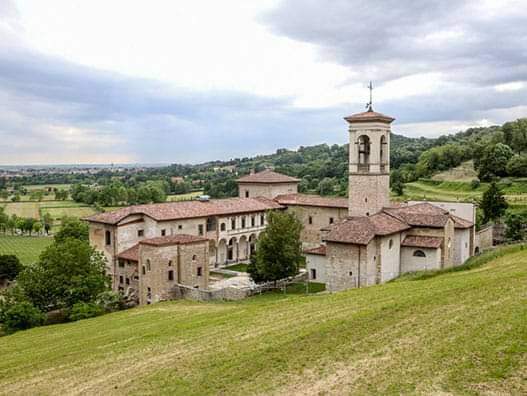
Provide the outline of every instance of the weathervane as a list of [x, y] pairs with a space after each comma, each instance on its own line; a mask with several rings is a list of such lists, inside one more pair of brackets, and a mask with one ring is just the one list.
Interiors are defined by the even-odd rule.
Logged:
[[372, 81], [370, 81], [368, 86], [370, 93], [370, 101], [366, 104], [366, 108], [368, 108], [368, 111], [371, 112], [373, 111], [372, 106], [372, 92], [373, 88]]

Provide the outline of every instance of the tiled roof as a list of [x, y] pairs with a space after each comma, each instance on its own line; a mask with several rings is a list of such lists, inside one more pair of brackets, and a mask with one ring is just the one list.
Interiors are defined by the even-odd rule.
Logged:
[[365, 112], [354, 114], [350, 116], [345, 117], [345, 120], [350, 123], [365, 122], [375, 122], [377, 121], [389, 123], [393, 122], [395, 119], [386, 115], [371, 110]]
[[460, 228], [464, 229], [467, 228], [471, 228], [473, 225], [473, 223], [467, 220], [454, 215], [451, 215], [451, 216], [454, 221], [455, 228]]
[[255, 212], [283, 208], [277, 202], [265, 198], [260, 197], [256, 198], [233, 198], [212, 200], [204, 202], [198, 201], [186, 201], [132, 206], [105, 213], [97, 214], [84, 219], [88, 221], [109, 224], [116, 224], [128, 216], [136, 214], [144, 215], [148, 216], [157, 221], [162, 221], [204, 217], [222, 215], [226, 215]]
[[401, 244], [401, 246], [409, 247], [432, 248], [439, 248], [444, 240], [440, 237], [422, 236], [410, 236], [410, 235], [405, 238]]
[[125, 250], [117, 255], [118, 258], [126, 260], [138, 262], [139, 254], [139, 244], [136, 244], [130, 248], [126, 250]]
[[429, 203], [420, 203], [418, 204], [394, 208], [385, 208], [383, 211], [403, 221], [412, 226], [420, 226], [438, 228], [443, 228], [451, 216], [449, 212], [443, 209]]
[[292, 183], [299, 182], [299, 179], [289, 176], [275, 172], [267, 168], [266, 170], [256, 173], [240, 177], [238, 180], [239, 183]]
[[324, 245], [322, 245], [315, 248], [308, 249], [304, 250], [305, 255], [306, 254], [310, 254], [317, 255], [326, 256], [326, 246]]
[[388, 235], [406, 230], [410, 228], [407, 224], [395, 218], [381, 212], [369, 217], [364, 216], [352, 217], [347, 217], [329, 227], [327, 235], [323, 239], [328, 241], [344, 243], [359, 244], [366, 245], [377, 235], [383, 236]]
[[179, 234], [171, 236], [158, 237], [142, 240], [138, 244], [153, 246], [165, 246], [183, 244], [187, 244], [199, 242], [205, 242], [209, 240], [207, 238], [201, 237], [185, 234]]
[[316, 195], [300, 194], [284, 194], [276, 197], [274, 200], [282, 205], [299, 205], [321, 207], [340, 208], [344, 209], [348, 209], [348, 198], [328, 197], [324, 197]]

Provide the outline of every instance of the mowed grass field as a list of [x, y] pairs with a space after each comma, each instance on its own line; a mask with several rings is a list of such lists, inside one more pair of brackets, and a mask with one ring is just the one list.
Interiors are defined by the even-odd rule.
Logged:
[[28, 265], [35, 263], [43, 250], [52, 243], [53, 239], [49, 237], [25, 236], [18, 236], [4, 235], [0, 234], [0, 255], [12, 254], [16, 255], [23, 264]]
[[417, 394], [518, 395], [527, 393], [527, 249], [507, 255], [475, 269], [441, 275], [425, 280], [403, 281], [333, 294], [295, 295], [268, 294], [237, 302], [202, 303], [185, 301], [160, 303], [74, 323], [37, 328], [0, 338], [0, 389], [3, 394], [167, 394], [194, 395], [212, 394], [237, 395], [260, 394]]

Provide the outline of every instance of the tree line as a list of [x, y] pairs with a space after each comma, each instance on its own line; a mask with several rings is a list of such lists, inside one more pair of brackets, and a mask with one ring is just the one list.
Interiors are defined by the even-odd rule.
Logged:
[[45, 213], [40, 221], [34, 218], [28, 217], [21, 217], [14, 214], [10, 216], [6, 213], [3, 208], [0, 208], [0, 231], [5, 234], [9, 231], [12, 235], [18, 232], [22, 234], [27, 234], [31, 236], [34, 233], [38, 234], [43, 231], [48, 235], [53, 225], [53, 218], [49, 213]]

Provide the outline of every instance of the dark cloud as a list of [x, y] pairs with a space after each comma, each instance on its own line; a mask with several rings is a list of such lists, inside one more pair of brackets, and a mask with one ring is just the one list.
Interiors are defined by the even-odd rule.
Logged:
[[278, 147], [288, 147], [325, 141], [345, 141], [344, 124], [341, 120], [342, 109], [304, 111], [290, 109], [289, 102], [227, 92], [201, 94], [190, 92], [156, 81], [130, 78], [73, 64], [23, 48], [0, 52], [0, 133], [2, 140], [0, 152], [5, 161], [14, 162], [13, 148], [18, 150], [19, 162], [41, 162], [51, 154], [66, 157], [67, 162], [78, 151], [83, 158], [89, 155], [101, 155], [109, 160], [125, 158], [140, 162], [193, 162], [249, 155], [273, 151]]
[[438, 0], [420, 1], [382, 0], [374, 1], [352, 0], [336, 0], [331, 2], [320, 0], [286, 0], [263, 20], [278, 34], [319, 45], [324, 59], [330, 58], [350, 67], [355, 72], [368, 75], [381, 82], [418, 73], [441, 72], [447, 73], [452, 80], [471, 81], [480, 84], [494, 84], [527, 79], [527, 8], [524, 1], [506, 2], [493, 9], [486, 7], [483, 1]]

